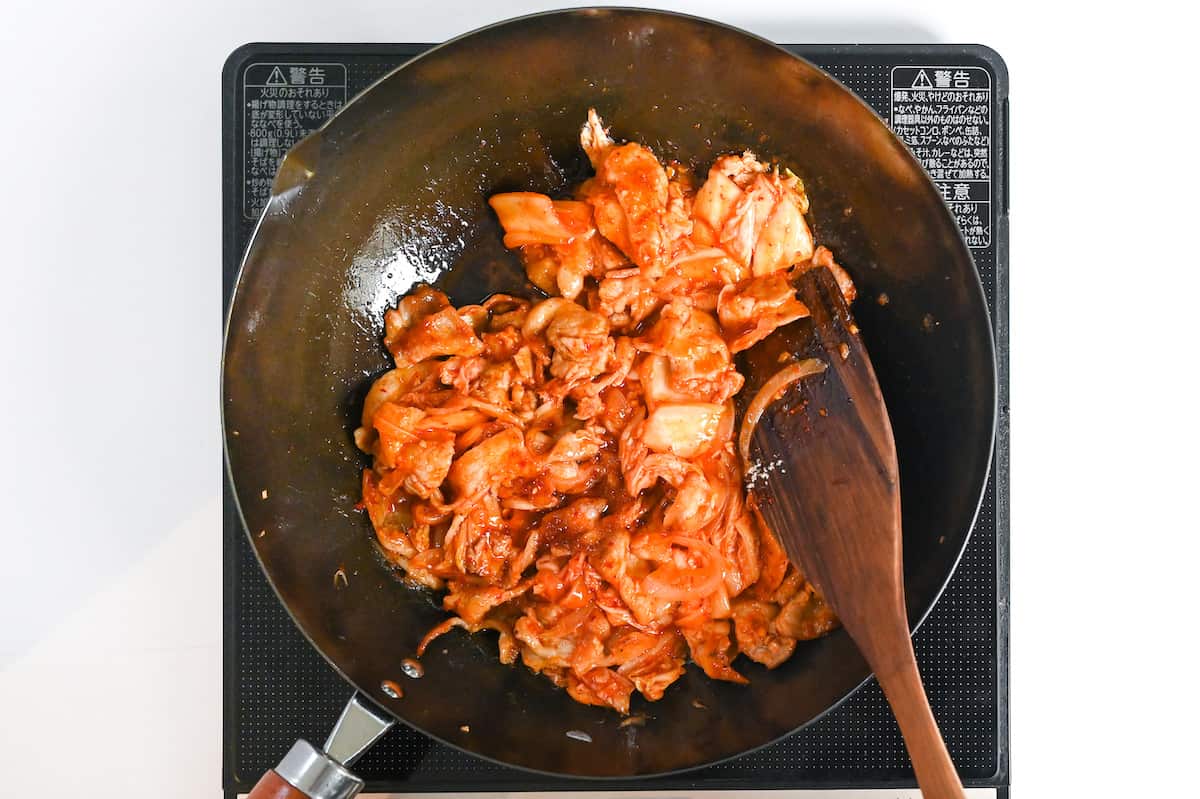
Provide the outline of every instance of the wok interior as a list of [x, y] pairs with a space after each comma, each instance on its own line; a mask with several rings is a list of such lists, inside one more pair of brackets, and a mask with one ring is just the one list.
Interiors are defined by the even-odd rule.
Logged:
[[[849, 269], [861, 293], [854, 309], [890, 411], [899, 455], [903, 497], [906, 588], [911, 618], [922, 618], [946, 582], [965, 543], [987, 474], [995, 410], [989, 321], [972, 261], [933, 185], [872, 112], [819, 70], [757, 39], [699, 20], [647, 12], [564, 12], [526, 18], [472, 34], [420, 58], [383, 80], [288, 157], [247, 257], [229, 317], [223, 393], [228, 458], [243, 516], [267, 575], [300, 627], [340, 672], [398, 717], [441, 739], [505, 763], [551, 772], [590, 776], [646, 775], [702, 765], [762, 745], [818, 717], [861, 682], [869, 671], [843, 631], [799, 646], [794, 657], [774, 672], [740, 659], [750, 686], [711, 682], [693, 666], [659, 703], [635, 702], [647, 724], [623, 729], [615, 712], [579, 704], [526, 669], [500, 665], [491, 635], [447, 634], [427, 652], [423, 680], [404, 679], [399, 664], [443, 615], [430, 594], [406, 587], [382, 566], [366, 517], [354, 510], [364, 458], [351, 441], [367, 386], [388, 364], [381, 342], [382, 312], [419, 279], [433, 282], [457, 304], [474, 303], [497, 291], [533, 294], [515, 255], [507, 252], [485, 198], [498, 191], [529, 190], [561, 195], [587, 173], [577, 134], [589, 106], [595, 106], [617, 137], [647, 143], [662, 159], [679, 159], [703, 172], [717, 154], [748, 149], [792, 168], [807, 184], [815, 236]], [[378, 687], [385, 678], [404, 685], [404, 699], [391, 699]], [[586, 732], [591, 744], [565, 736], [571, 730]], [[340, 589], [332, 577], [339, 567], [349, 578]]]

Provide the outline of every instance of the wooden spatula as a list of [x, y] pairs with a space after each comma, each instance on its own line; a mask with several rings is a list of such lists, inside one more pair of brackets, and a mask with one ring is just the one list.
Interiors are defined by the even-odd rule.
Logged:
[[[762, 515], [790, 556], [822, 593], [874, 671], [898, 721], [922, 791], [926, 799], [962, 798], [963, 790], [926, 698], [910, 640], [903, 585], [899, 476], [892, 428], [875, 374], [839, 288], [827, 268], [815, 268], [796, 279], [798, 298], [808, 306], [812, 317], [779, 330], [746, 353], [748, 372], [761, 382], [791, 361], [817, 357], [828, 367], [791, 385], [764, 410], [751, 439], [748, 478]], [[747, 384], [749, 397], [757, 386]]]

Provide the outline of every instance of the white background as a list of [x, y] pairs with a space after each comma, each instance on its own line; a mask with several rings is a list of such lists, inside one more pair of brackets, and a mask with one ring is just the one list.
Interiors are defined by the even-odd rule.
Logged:
[[[220, 289], [220, 68], [227, 53], [248, 40], [439, 41], [488, 22], [554, 4], [437, 2], [413, 9], [401, 3], [336, 1], [80, 4], [4, 0], [0, 13], [0, 425], [0, 796], [160, 796], [217, 797], [220, 771], [220, 562], [218, 384]], [[1195, 794], [1194, 674], [1182, 641], [1196, 638], [1195, 398], [1197, 179], [1194, 36], [1183, 21], [1151, 1], [1105, 13], [1100, 2], [1069, 9], [1050, 2], [738, 2], [670, 3], [787, 42], [982, 42], [1006, 58], [1012, 82], [1013, 778], [1017, 796]]]

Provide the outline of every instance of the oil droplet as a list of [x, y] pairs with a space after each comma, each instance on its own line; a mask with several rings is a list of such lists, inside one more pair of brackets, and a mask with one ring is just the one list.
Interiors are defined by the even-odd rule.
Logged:
[[592, 737], [586, 732], [578, 730], [570, 730], [566, 732], [566, 736], [571, 739], [587, 743], [592, 743], [593, 741]]
[[881, 306], [886, 306], [890, 301], [890, 296], [885, 292], [878, 294], [876, 300], [877, 304]]
[[638, 714], [627, 717], [619, 723], [619, 728], [640, 727], [646, 726], [647, 717], [643, 714]]
[[463, 725], [459, 728], [461, 732], [465, 733], [469, 733], [470, 729], [469, 725]]
[[258, 532], [258, 537], [260, 538], [265, 537], [267, 531], [264, 529]]
[[348, 578], [343, 567], [339, 567], [335, 572], [333, 576], [333, 582], [335, 589], [340, 590], [348, 587]]
[[393, 699], [401, 699], [403, 696], [403, 690], [400, 685], [390, 680], [384, 680], [381, 684], [381, 690], [389, 697]]
[[708, 709], [707, 705], [698, 699], [693, 699], [691, 704], [695, 708], [701, 710], [706, 710]]
[[401, 668], [405, 675], [414, 679], [418, 679], [424, 676], [424, 668], [417, 660], [410, 658], [406, 658], [401, 661]]
[[264, 488], [261, 492], [261, 498], [264, 500], [268, 499], [268, 491]]

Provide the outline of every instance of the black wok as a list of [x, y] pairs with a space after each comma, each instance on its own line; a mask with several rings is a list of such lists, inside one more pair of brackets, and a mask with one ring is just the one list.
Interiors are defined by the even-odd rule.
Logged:
[[[852, 642], [842, 631], [799, 647], [793, 659], [774, 671], [743, 663], [749, 686], [712, 682], [693, 667], [658, 703], [634, 705], [651, 716], [644, 727], [622, 728], [612, 711], [580, 705], [526, 668], [501, 666], [490, 635], [447, 634], [426, 654], [424, 679], [405, 679], [399, 664], [443, 615], [432, 595], [404, 585], [381, 563], [366, 517], [354, 510], [364, 460], [351, 441], [367, 386], [388, 364], [381, 340], [382, 313], [418, 280], [432, 280], [458, 304], [477, 302], [493, 292], [533, 293], [484, 200], [496, 191], [523, 189], [559, 194], [586, 173], [577, 133], [589, 106], [595, 106], [619, 138], [634, 139], [704, 170], [717, 154], [749, 148], [791, 167], [808, 186], [816, 238], [831, 247], [859, 284], [857, 315], [891, 414], [900, 461], [907, 602], [914, 624], [928, 614], [966, 544], [989, 469], [995, 414], [995, 380], [989, 319], [972, 259], [936, 189], [909, 152], [862, 102], [818, 68], [760, 39], [710, 22], [657, 12], [608, 10], [560, 12], [513, 20], [470, 34], [430, 51], [381, 80], [288, 154], [244, 261], [229, 314], [224, 356], [223, 399], [226, 454], [242, 515], [263, 569], [297, 624], [340, 673], [397, 718], [440, 740], [506, 764], [562, 774], [605, 777], [655, 774], [699, 766], [761, 746], [810, 722], [843, 699], [870, 675]], [[380, 687], [386, 679], [404, 685], [404, 698], [393, 699]], [[564, 735], [584, 731], [590, 744]]]

